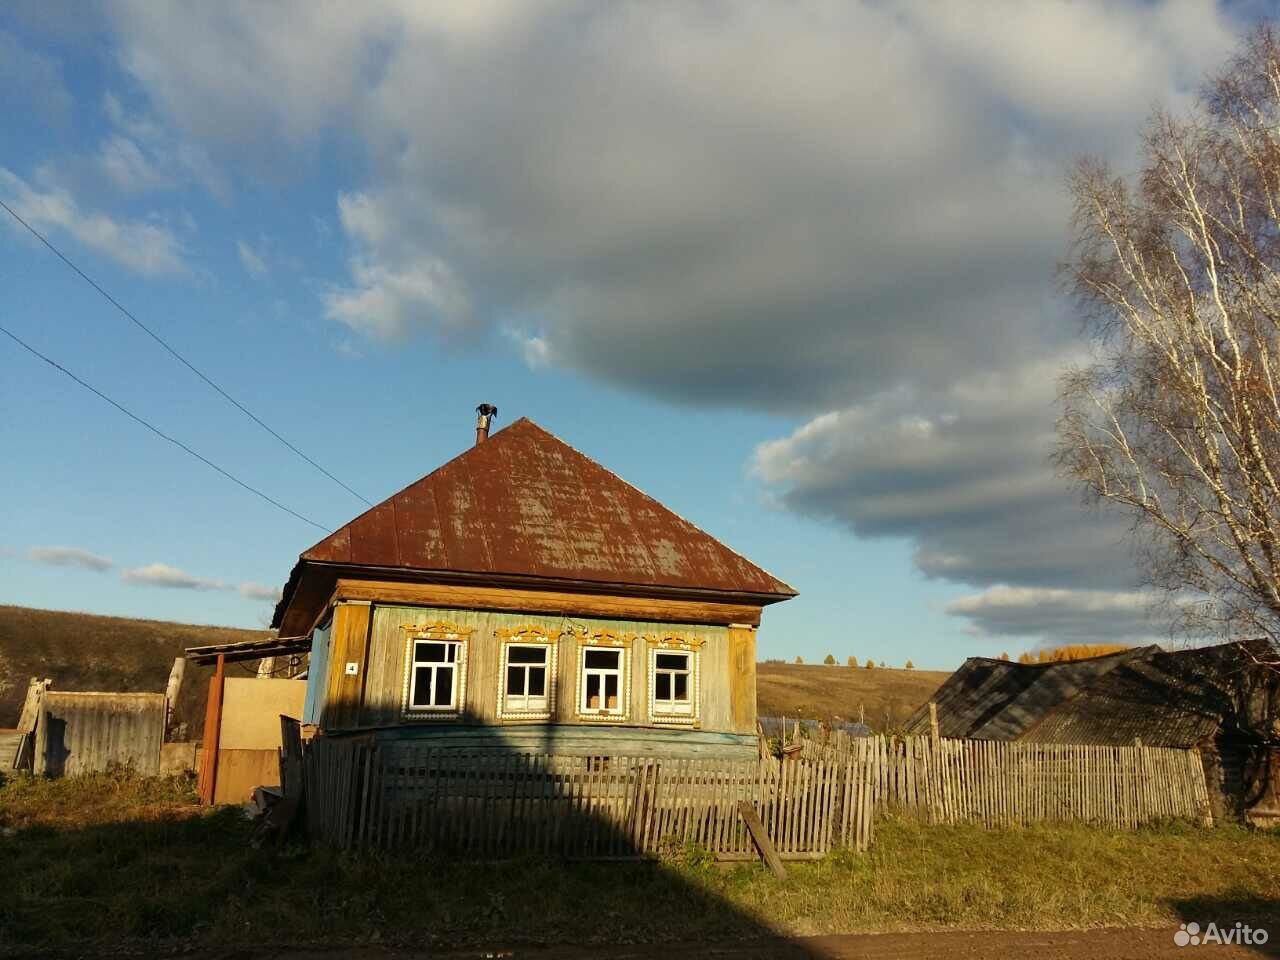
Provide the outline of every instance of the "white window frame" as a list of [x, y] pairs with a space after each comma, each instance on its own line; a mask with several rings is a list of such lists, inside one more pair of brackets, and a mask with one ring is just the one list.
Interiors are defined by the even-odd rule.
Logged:
[[[497, 630], [501, 645], [500, 667], [497, 688], [498, 717], [502, 720], [530, 721], [551, 719], [555, 711], [557, 676], [557, 644], [543, 628], [527, 627], [513, 631]], [[522, 697], [509, 697], [507, 690], [507, 673], [510, 666], [509, 655], [512, 648], [539, 649], [544, 651], [546, 676], [541, 704], [530, 705], [528, 692]]]
[[[631, 638], [605, 632], [583, 636], [580, 642], [576, 660], [577, 690], [575, 700], [575, 713], [579, 720], [589, 722], [617, 723], [626, 722], [630, 715], [630, 674]], [[588, 652], [601, 650], [616, 651], [618, 655], [618, 706], [612, 709], [604, 705], [594, 709], [587, 707], [587, 672], [604, 676], [614, 672], [603, 668], [586, 668], [586, 656]]]
[[[650, 639], [648, 655], [648, 704], [650, 721], [655, 724], [696, 725], [700, 722], [700, 665], [702, 641], [674, 635]], [[687, 703], [669, 700], [661, 701], [657, 699], [658, 656], [663, 654], [679, 654], [688, 657], [688, 690], [689, 698]]]
[[[416, 625], [406, 628], [406, 638], [402, 714], [405, 719], [454, 719], [462, 715], [466, 701], [468, 635], [472, 632], [447, 623], [437, 623], [425, 627]], [[455, 646], [455, 656], [451, 664], [453, 668], [452, 702], [448, 705], [414, 705], [414, 697], [417, 687], [417, 675], [415, 653], [417, 644], [426, 642], [447, 644]], [[430, 666], [450, 664], [446, 661], [425, 661], [424, 665]], [[432, 681], [434, 685], [435, 669], [432, 670]]]

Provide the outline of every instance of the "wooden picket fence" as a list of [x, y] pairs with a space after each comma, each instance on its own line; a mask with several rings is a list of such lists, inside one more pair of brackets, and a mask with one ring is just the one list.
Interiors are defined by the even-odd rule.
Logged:
[[613, 756], [484, 753], [323, 737], [306, 744], [302, 759], [307, 827], [314, 840], [344, 848], [414, 849], [484, 858], [534, 854], [590, 859], [626, 859], [662, 856], [694, 842], [721, 859], [756, 859], [759, 855], [738, 808], [743, 800], [754, 807], [782, 859], [820, 858], [837, 845], [866, 851], [871, 841], [874, 774], [870, 750], [835, 759], [781, 761], [771, 757], [739, 761]]
[[1197, 752], [1167, 748], [1082, 746], [878, 736], [793, 742], [785, 759], [728, 760], [474, 752], [356, 738], [320, 737], [302, 747], [301, 772], [308, 831], [314, 840], [344, 848], [412, 849], [491, 859], [528, 854], [587, 859], [628, 859], [665, 856], [693, 842], [721, 859], [756, 859], [759, 851], [739, 812], [742, 802], [753, 806], [781, 859], [817, 859], [839, 846], [865, 851], [872, 841], [874, 815], [887, 809], [904, 810], [931, 823], [978, 822], [992, 827], [1066, 820], [1127, 829], [1169, 818], [1211, 823], [1204, 771]]
[[1073, 821], [1124, 828], [1167, 819], [1185, 819], [1211, 825], [1210, 803], [1202, 764], [1198, 751], [1156, 747], [1074, 745], [946, 739], [927, 736], [853, 738], [800, 741], [799, 755], [811, 761], [870, 755], [876, 807], [905, 809], [933, 823], [979, 822], [993, 827], [1047, 821]]

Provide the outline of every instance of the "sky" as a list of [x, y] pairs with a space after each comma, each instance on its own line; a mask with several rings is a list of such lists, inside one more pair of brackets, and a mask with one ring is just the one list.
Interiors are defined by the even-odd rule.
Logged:
[[800, 597], [765, 611], [760, 656], [865, 659], [946, 669], [966, 658], [1069, 642], [1145, 642], [1166, 630], [1127, 548], [1125, 518], [1089, 510], [1050, 466], [1058, 376], [1085, 355], [1079, 320], [1054, 276], [1069, 247], [1067, 170], [1084, 153], [1135, 170], [1141, 126], [1156, 106], [1186, 112], [1206, 74], [1220, 65], [1264, 8], [1182, 0], [1141, 3], [495, 3], [63, 4], [18, 0], [0, 11], [0, 198], [116, 300], [223, 390], [359, 496], [319, 472], [231, 405], [0, 209], [0, 324], [119, 404], [305, 519], [281, 511], [156, 435], [0, 335], [0, 602], [203, 623], [262, 627], [297, 555], [333, 529], [470, 445], [478, 402], [498, 405], [497, 427], [526, 415], [799, 589]]

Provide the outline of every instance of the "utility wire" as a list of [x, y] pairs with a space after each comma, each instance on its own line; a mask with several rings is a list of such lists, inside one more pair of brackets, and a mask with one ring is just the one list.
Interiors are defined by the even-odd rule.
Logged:
[[197, 368], [165, 340], [139, 319], [82, 270], [4, 201], [0, 199], [0, 206], [66, 265], [92, 287], [119, 311], [210, 387], [294, 453], [335, 483], [370, 507], [373, 503], [346, 484], [282, 436]]
[[0, 326], [0, 331], [33, 355], [61, 372], [133, 420], [161, 438], [174, 445], [241, 487], [290, 515], [327, 533], [329, 529], [297, 512], [240, 479], [180, 441], [164, 432], [88, 383], [54, 360], [27, 343], [5, 327]]

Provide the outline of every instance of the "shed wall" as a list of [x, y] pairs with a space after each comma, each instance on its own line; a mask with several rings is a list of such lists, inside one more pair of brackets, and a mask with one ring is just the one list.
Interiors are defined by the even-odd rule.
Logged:
[[144, 775], [158, 775], [161, 745], [163, 741], [166, 706], [165, 696], [160, 693], [108, 693], [49, 691], [45, 693], [37, 728], [33, 771], [40, 775], [59, 776], [101, 771], [113, 764], [125, 765]]

